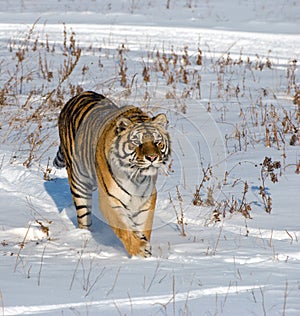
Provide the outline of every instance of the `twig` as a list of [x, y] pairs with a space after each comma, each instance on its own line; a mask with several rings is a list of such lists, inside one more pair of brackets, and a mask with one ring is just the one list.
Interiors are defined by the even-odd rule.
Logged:
[[4, 316], [4, 301], [2, 292], [0, 289], [0, 297], [2, 309], [2, 315]]
[[1, 171], [3, 166], [5, 155], [5, 153], [2, 157], [2, 159], [0, 163], [0, 171]]
[[[179, 224], [178, 222], [179, 218], [178, 213], [176, 209], [176, 207], [174, 203], [170, 193], [168, 193], [169, 195], [169, 199], [172, 206], [174, 210], [176, 217], [178, 225]], [[178, 231], [180, 231], [180, 230], [177, 226]]]
[[265, 303], [263, 290], [260, 286], [260, 290], [262, 299], [262, 303], [263, 315], [266, 316], [267, 314], [266, 315]]
[[[209, 164], [206, 169], [204, 167], [202, 162], [201, 161], [202, 171], [202, 175], [203, 173], [202, 179], [196, 190], [194, 194], [193, 204], [197, 206], [199, 206], [203, 205], [203, 202], [200, 195], [200, 191], [204, 188], [205, 183], [209, 181], [212, 177], [212, 168]], [[213, 200], [212, 198], [211, 200]]]
[[121, 267], [121, 265], [118, 269], [118, 271], [117, 271], [115, 279], [111, 288], [106, 294], [106, 296], [110, 295], [114, 289], [116, 285], [119, 274]]
[[218, 315], [218, 311], [219, 301], [218, 303], [219, 297], [217, 291], [215, 294], [215, 310], [214, 315], [217, 316]]
[[122, 314], [119, 308], [116, 303], [115, 301], [114, 304], [117, 310], [119, 315], [122, 316]]
[[14, 268], [14, 272], [16, 272], [16, 267], [17, 269], [18, 262], [20, 258], [20, 254], [25, 245], [25, 242], [28, 234], [31, 227], [31, 222], [28, 227], [25, 235], [21, 243], [20, 242], [20, 247], [17, 255], [15, 264]]
[[32, 197], [28, 196], [27, 195], [26, 200], [28, 206], [31, 210], [33, 214], [31, 215], [33, 216], [35, 221], [40, 225], [43, 231], [44, 231], [42, 226], [40, 222], [36, 219], [35, 214], [35, 213], [45, 221], [49, 224], [53, 223], [51, 222], [53, 221], [49, 220], [40, 213], [34, 206], [31, 200], [31, 198]]
[[186, 298], [183, 311], [182, 314], [184, 316], [184, 315], [188, 315], [189, 314], [188, 311], [188, 302], [191, 288], [193, 283], [194, 278], [194, 274], [193, 276], [190, 283], [188, 290], [186, 294]]
[[178, 186], [176, 186], [176, 190], [179, 203], [180, 209], [180, 218], [177, 218], [178, 224], [181, 225], [181, 230], [183, 238], [184, 237], [186, 236], [184, 225], [186, 225], [186, 223], [184, 217], [183, 204], [183, 200], [179, 190]]
[[71, 290], [74, 282], [76, 273], [78, 269], [80, 263], [84, 252], [85, 247], [86, 248], [88, 242], [87, 238], [84, 242], [82, 249], [81, 249], [79, 258], [76, 265], [75, 269], [73, 273], [72, 279], [69, 287], [69, 290]]
[[287, 297], [288, 286], [288, 282], [286, 279], [284, 294], [284, 298], [283, 307], [282, 316], [285, 316], [286, 315], [286, 311]]
[[173, 273], [172, 282], [172, 295], [173, 293], [172, 297], [173, 305], [172, 303], [173, 309], [173, 315], [175, 316], [175, 296], [176, 298], [175, 289], [175, 277]]
[[223, 222], [220, 228], [216, 243], [214, 249], [212, 253], [213, 256], [214, 254], [215, 256], [216, 252], [220, 239], [223, 228]]
[[232, 284], [230, 280], [228, 287], [227, 292], [226, 292], [224, 300], [222, 304], [221, 305], [221, 312], [223, 313], [225, 305], [227, 301], [230, 289]]
[[285, 230], [287, 234], [291, 239], [291, 245], [293, 242], [293, 236], [286, 230]]
[[85, 295], [86, 298], [90, 293], [93, 288], [100, 278], [101, 277], [103, 276], [105, 269], [105, 267], [104, 267], [96, 278], [95, 280], [90, 286], [88, 290]]
[[269, 242], [269, 246], [272, 247], [273, 243], [272, 240], [273, 242], [273, 229], [271, 229], [271, 234]]
[[42, 253], [40, 267], [38, 277], [38, 286], [40, 286], [41, 276], [42, 269], [44, 258], [44, 257], [46, 246], [45, 246]]
[[133, 304], [132, 299], [128, 291], [127, 294], [127, 295], [129, 299], [130, 305], [131, 315], [133, 315]]
[[158, 271], [160, 265], [160, 261], [157, 261], [156, 269], [155, 270], [152, 278], [147, 289], [147, 291], [148, 293], [153, 283]]

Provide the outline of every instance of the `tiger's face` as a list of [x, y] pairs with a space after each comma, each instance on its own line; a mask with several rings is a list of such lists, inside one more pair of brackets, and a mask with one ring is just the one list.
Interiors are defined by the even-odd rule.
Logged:
[[132, 170], [132, 173], [138, 173], [143, 176], [151, 176], [157, 174], [157, 170], [164, 167], [163, 166], [169, 158], [170, 150], [170, 143], [169, 136], [165, 129], [168, 120], [164, 114], [159, 114], [150, 121], [145, 121], [147, 122], [133, 124], [130, 120], [124, 118], [120, 119], [117, 125], [117, 129], [118, 139], [116, 143], [118, 144], [118, 153], [121, 160], [121, 165]]

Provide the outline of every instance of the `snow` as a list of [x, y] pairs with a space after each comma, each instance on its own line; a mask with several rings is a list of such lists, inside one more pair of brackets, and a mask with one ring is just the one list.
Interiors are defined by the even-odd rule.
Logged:
[[[299, 141], [299, 107], [293, 101], [299, 82], [300, 37], [299, 32], [300, 7], [298, 1], [288, 0], [270, 1], [224, 0], [134, 0], [130, 1], [0, 0], [0, 140], [0, 315], [279, 315], [300, 315], [299, 174], [295, 173], [300, 160]], [[58, 146], [57, 118], [61, 103], [65, 103], [78, 87], [106, 94], [118, 104], [132, 103], [152, 113], [164, 112], [168, 115], [173, 152], [168, 176], [160, 175], [157, 188], [159, 192], [152, 235], [153, 257], [148, 259], [129, 258], [120, 242], [105, 223], [98, 210], [96, 193], [93, 202], [93, 224], [91, 232], [76, 229], [76, 213], [72, 202], [65, 170], [56, 170], [50, 165]], [[262, 164], [266, 156], [273, 162], [280, 161], [281, 167], [272, 171], [279, 179], [274, 183]], [[209, 166], [211, 171], [200, 189], [201, 206], [193, 206], [194, 195], [203, 178], [203, 173]], [[271, 213], [266, 212], [259, 189], [264, 183], [266, 195], [272, 198]], [[233, 204], [252, 207], [248, 215], [228, 210]], [[82, 50], [73, 71], [65, 78], [64, 73], [75, 59], [78, 46]], [[124, 88], [121, 84], [122, 55], [127, 81]], [[142, 73], [145, 66], [149, 70], [150, 82], [144, 82]], [[214, 205], [205, 204], [211, 189], [213, 193]], [[202, 63], [197, 65], [198, 49], [202, 52]], [[290, 145], [291, 135], [296, 137], [295, 145]], [[268, 145], [266, 139], [266, 127], [270, 134]], [[74, 31], [75, 47], [71, 45]], [[249, 188], [245, 194], [245, 182]]]

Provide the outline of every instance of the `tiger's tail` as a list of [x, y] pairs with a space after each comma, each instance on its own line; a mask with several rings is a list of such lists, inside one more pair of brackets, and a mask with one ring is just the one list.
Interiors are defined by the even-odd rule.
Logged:
[[64, 155], [62, 151], [61, 147], [60, 145], [55, 158], [53, 161], [53, 166], [58, 169], [64, 168], [66, 165]]

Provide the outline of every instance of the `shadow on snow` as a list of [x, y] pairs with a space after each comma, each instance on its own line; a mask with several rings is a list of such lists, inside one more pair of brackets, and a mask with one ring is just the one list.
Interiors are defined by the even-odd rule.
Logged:
[[[76, 227], [78, 227], [75, 206], [74, 206], [67, 178], [57, 178], [50, 181], [46, 181], [44, 184], [45, 189], [50, 196], [53, 200], [59, 212], [60, 213], [64, 212], [65, 214], [73, 224]], [[112, 247], [119, 251], [126, 252], [120, 240], [116, 236], [110, 227], [105, 221], [98, 207], [98, 203], [95, 201], [98, 197], [98, 191], [93, 192], [93, 204], [92, 225], [90, 229], [92, 236], [96, 242], [105, 246]]]

